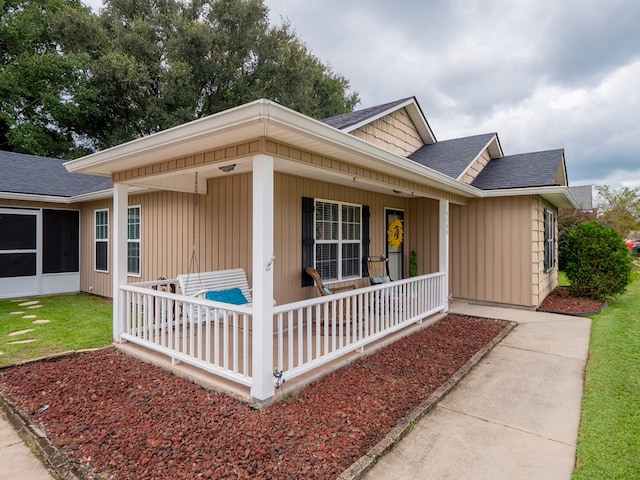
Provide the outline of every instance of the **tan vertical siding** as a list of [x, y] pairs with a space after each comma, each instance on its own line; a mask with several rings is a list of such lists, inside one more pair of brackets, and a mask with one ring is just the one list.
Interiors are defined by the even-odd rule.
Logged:
[[[405, 271], [407, 271], [409, 250], [414, 249], [419, 253], [420, 273], [438, 271], [438, 201], [426, 199], [408, 199], [392, 195], [385, 195], [276, 172], [274, 196], [274, 298], [280, 304], [317, 296], [315, 287], [301, 287], [302, 231], [301, 200], [303, 196], [370, 206], [371, 254], [384, 254], [386, 236], [384, 213], [386, 207], [405, 210], [405, 227], [407, 238], [405, 246]], [[252, 286], [252, 173], [207, 180], [208, 194], [198, 196], [199, 205], [196, 211], [196, 255], [198, 263], [191, 271], [206, 271], [241, 267], [245, 270]], [[192, 249], [193, 211], [193, 194], [161, 191], [151, 193], [132, 195], [129, 199], [129, 205], [141, 205], [141, 277], [129, 277], [130, 282], [154, 280], [161, 276], [171, 278], [188, 271]], [[82, 243], [82, 290], [111, 297], [111, 273], [106, 274], [93, 271], [93, 249], [94, 211], [98, 208], [110, 208], [110, 222], [113, 222], [112, 201], [86, 203], [82, 207], [83, 236]], [[368, 279], [364, 278], [354, 282], [359, 286], [368, 285]], [[110, 270], [112, 263], [112, 241], [110, 241]]]
[[376, 120], [358, 129], [351, 132], [354, 136], [379, 146], [399, 155], [407, 156], [414, 152], [424, 145], [419, 133], [405, 109], [404, 108]]
[[[81, 291], [88, 292], [107, 297], [112, 297], [111, 273], [113, 245], [111, 240], [112, 236], [112, 226], [113, 218], [112, 199], [107, 199], [83, 204], [81, 207], [81, 236], [80, 287]], [[96, 272], [94, 268], [95, 266], [95, 210], [100, 210], [103, 209], [109, 209], [109, 246], [108, 257], [109, 273]]]
[[408, 209], [405, 216], [405, 231], [407, 240], [405, 246], [405, 272], [408, 272], [408, 261], [409, 253], [413, 250], [417, 252], [418, 266], [418, 271], [419, 275], [437, 272], [439, 269], [439, 260], [438, 256], [439, 248], [439, 202], [436, 200], [420, 198], [421, 199], [411, 199], [408, 203]]
[[473, 200], [465, 207], [452, 205], [450, 219], [451, 267], [450, 284], [451, 292], [454, 297], [474, 300], [528, 306], [533, 306], [530, 281], [531, 275], [531, 197], [506, 198]]

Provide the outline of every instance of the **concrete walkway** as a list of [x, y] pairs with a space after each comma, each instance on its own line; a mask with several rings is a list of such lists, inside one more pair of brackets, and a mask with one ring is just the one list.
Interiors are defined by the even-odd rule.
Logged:
[[41, 463], [29, 449], [5, 417], [1, 409], [0, 411], [0, 480], [49, 480], [53, 478]]
[[452, 307], [452, 312], [517, 321], [518, 325], [428, 414], [388, 453], [380, 459], [364, 478], [369, 480], [404, 479], [468, 479], [570, 480], [574, 466], [583, 388], [584, 371], [588, 355], [591, 320], [586, 318], [472, 305], [461, 305]]
[[[583, 387], [583, 376], [587, 358], [591, 323], [590, 319], [511, 309], [468, 305], [453, 305], [451, 312], [516, 321], [518, 325], [406, 436], [365, 475], [367, 480], [404, 479], [469, 479], [569, 480], [573, 471]], [[0, 414], [0, 479], [47, 480], [52, 478], [40, 462], [31, 452], [4, 417]]]

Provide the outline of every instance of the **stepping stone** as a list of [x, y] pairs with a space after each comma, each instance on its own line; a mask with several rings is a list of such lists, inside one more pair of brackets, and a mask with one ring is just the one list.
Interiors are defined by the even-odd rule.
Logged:
[[24, 302], [19, 304], [19, 306], [25, 306], [34, 305], [40, 303], [39, 301], [35, 300], [34, 301], [30, 301]]
[[40, 320], [36, 320], [31, 323], [35, 324], [43, 324], [50, 323], [50, 320], [46, 319], [42, 319]]
[[44, 306], [40, 304], [39, 305], [35, 305], [29, 306], [26, 308], [31, 309], [42, 308]]
[[10, 342], [6, 343], [9, 345], [22, 344], [31, 343], [36, 341], [36, 339], [29, 339], [27, 340], [23, 340]]
[[24, 329], [26, 330], [17, 331], [9, 333], [8, 336], [14, 336], [21, 335], [35, 331], [35, 329]]
[[10, 315], [16, 315], [23, 314], [26, 312], [22, 311], [13, 311], [15, 312], [10, 312]]
[[38, 316], [36, 315], [26, 315], [21, 318], [25, 319], [35, 318]]

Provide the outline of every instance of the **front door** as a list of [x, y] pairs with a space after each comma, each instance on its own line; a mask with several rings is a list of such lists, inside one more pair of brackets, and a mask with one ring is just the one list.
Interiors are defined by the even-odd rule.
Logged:
[[38, 230], [40, 211], [0, 209], [0, 298], [20, 297], [33, 295], [39, 293], [39, 283], [40, 273], [38, 269]]
[[390, 278], [393, 280], [399, 280], [404, 278], [403, 264], [404, 252], [404, 212], [401, 210], [389, 209], [385, 209], [386, 241], [386, 255], [388, 259]]

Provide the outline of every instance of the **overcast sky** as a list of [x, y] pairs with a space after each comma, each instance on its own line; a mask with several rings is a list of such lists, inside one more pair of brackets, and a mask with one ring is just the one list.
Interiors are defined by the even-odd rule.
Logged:
[[[603, 184], [614, 186], [640, 186], [640, 0], [265, 0], [273, 24], [286, 18], [310, 50], [336, 72], [346, 77], [361, 99], [360, 109], [411, 96], [416, 97], [438, 140], [497, 131], [506, 155], [564, 147], [570, 185]], [[98, 5], [101, 0], [85, 0]]]

